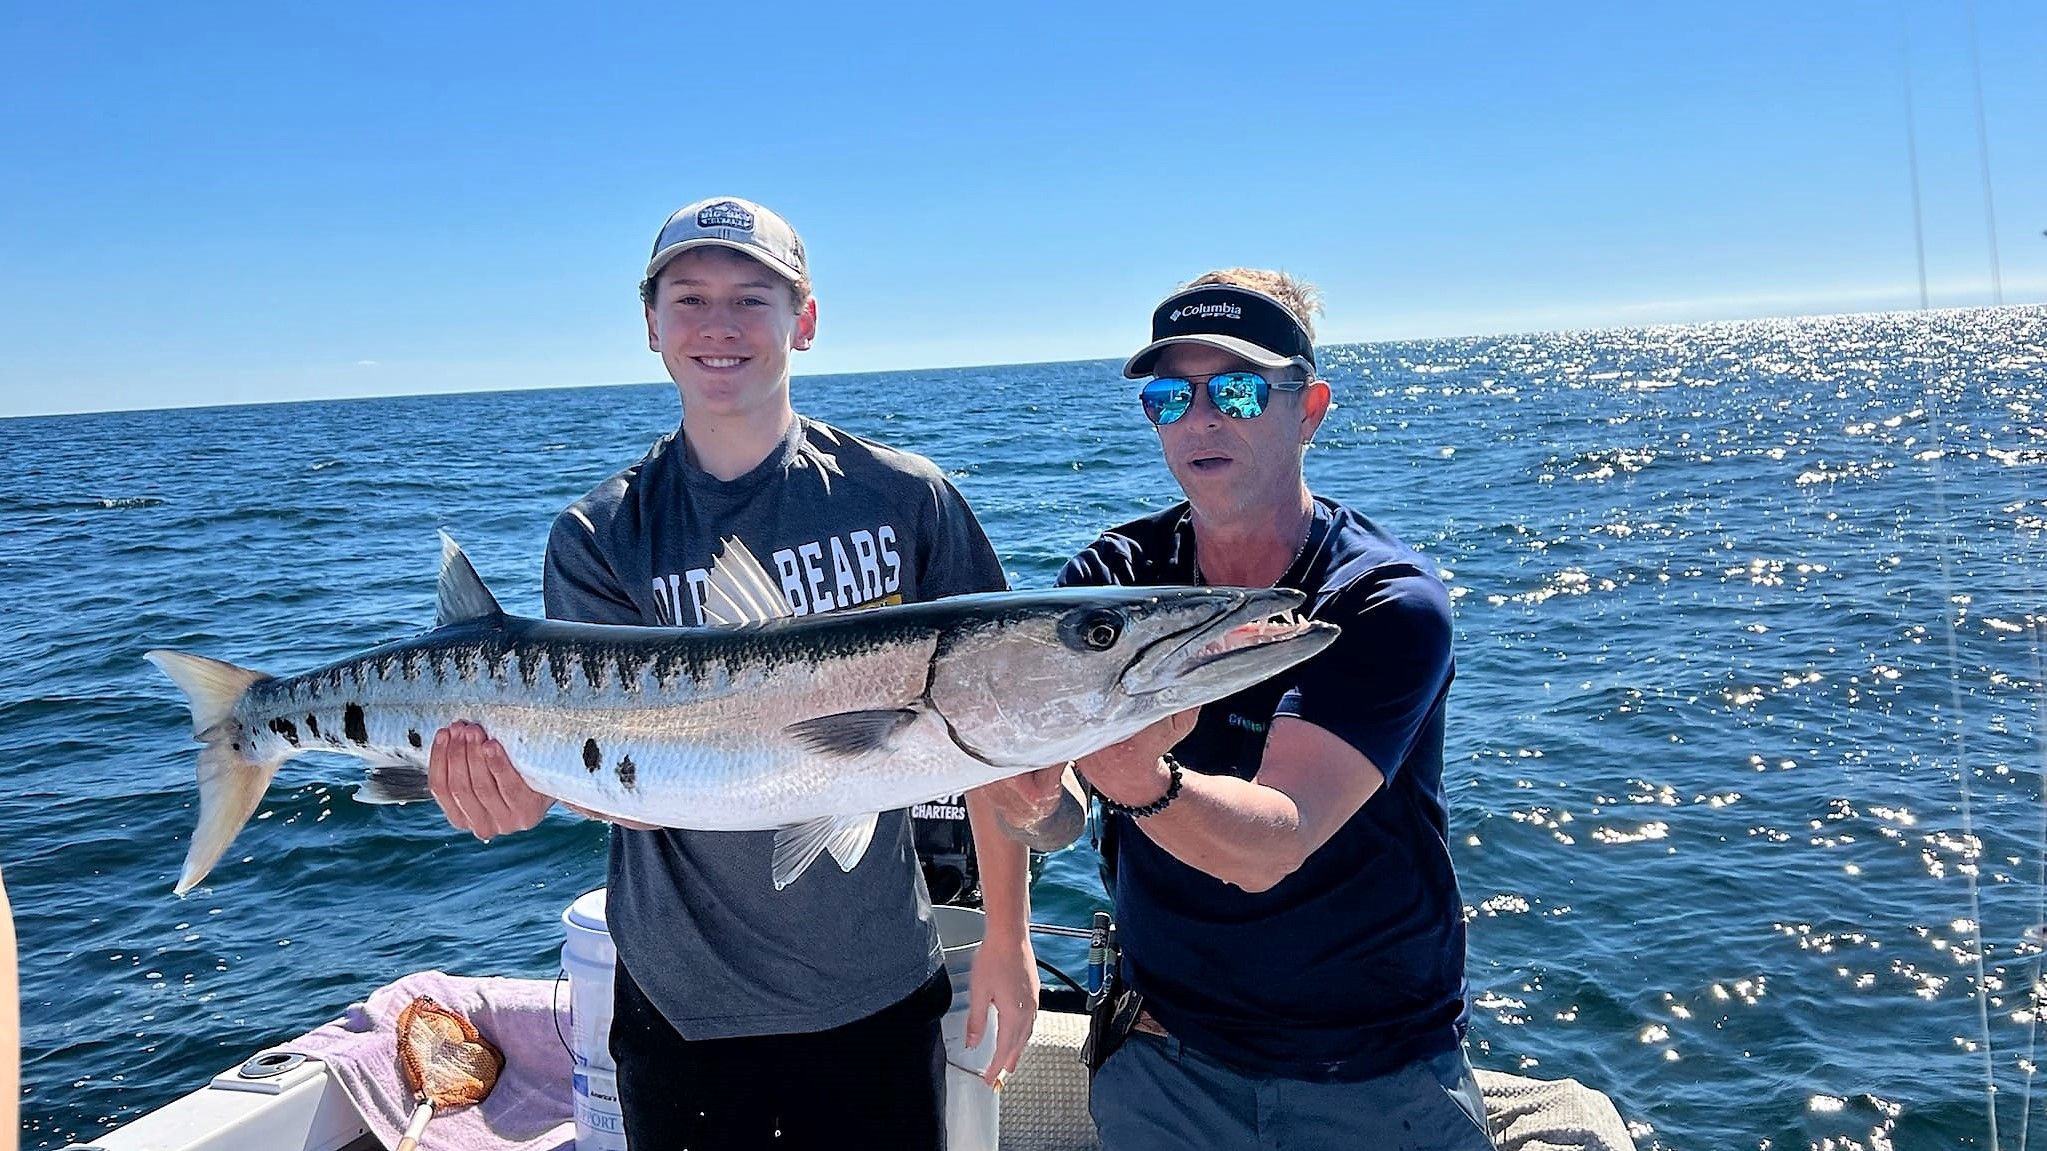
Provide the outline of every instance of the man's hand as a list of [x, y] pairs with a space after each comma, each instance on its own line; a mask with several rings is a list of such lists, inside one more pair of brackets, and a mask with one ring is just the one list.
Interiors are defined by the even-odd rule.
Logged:
[[1191, 732], [1200, 711], [1195, 707], [1166, 717], [1125, 740], [1094, 753], [1077, 762], [1077, 768], [1088, 784], [1108, 799], [1129, 806], [1143, 806], [1161, 798], [1169, 785], [1170, 773], [1161, 764], [1161, 758]]
[[486, 842], [499, 835], [531, 828], [538, 824], [555, 801], [529, 787], [511, 763], [503, 747], [476, 724], [460, 720], [436, 732], [429, 755], [429, 787], [452, 825]]
[[978, 1047], [984, 1037], [988, 1008], [991, 1004], [996, 1010], [996, 1049], [981, 1078], [999, 1091], [1004, 1078], [1015, 1070], [1033, 1030], [1038, 1007], [1039, 982], [1034, 953], [1027, 936], [1017, 941], [986, 940], [976, 950], [970, 974], [969, 1004], [964, 1041], [969, 1050]]

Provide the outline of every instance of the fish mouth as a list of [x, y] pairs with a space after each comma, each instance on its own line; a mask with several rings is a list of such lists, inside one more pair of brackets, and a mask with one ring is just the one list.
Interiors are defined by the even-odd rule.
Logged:
[[[1244, 662], [1264, 666], [1266, 676], [1308, 657], [1334, 639], [1338, 628], [1297, 613], [1307, 596], [1287, 587], [1258, 589], [1216, 589], [1224, 598], [1209, 619], [1154, 645], [1133, 662], [1123, 678], [1124, 689], [1137, 696], [1222, 678], [1221, 669], [1234, 676]], [[1312, 651], [1297, 650], [1303, 642], [1312, 643]]]

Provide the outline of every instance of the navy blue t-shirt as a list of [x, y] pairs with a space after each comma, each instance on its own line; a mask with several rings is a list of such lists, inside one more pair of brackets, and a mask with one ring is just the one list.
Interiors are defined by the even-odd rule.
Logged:
[[[1143, 834], [1142, 822], [1111, 815], [1103, 849], [1111, 854], [1124, 974], [1162, 1026], [1191, 1047], [1244, 1070], [1320, 1081], [1369, 1078], [1457, 1047], [1467, 1026], [1464, 918], [1450, 855], [1442, 775], [1444, 706], [1453, 673], [1449, 597], [1427, 561], [1369, 519], [1333, 501], [1317, 498], [1305, 548], [1277, 584], [1307, 592], [1306, 614], [1341, 626], [1341, 636], [1320, 654], [1266, 682], [1207, 706], [1174, 754], [1192, 771], [1254, 779], [1274, 715], [1294, 716], [1329, 730], [1364, 754], [1385, 776], [1385, 785], [1301, 867], [1267, 892], [1247, 892], [1181, 863]], [[1107, 532], [1067, 564], [1060, 585], [1170, 585], [1196, 582], [1195, 542], [1185, 503]]]

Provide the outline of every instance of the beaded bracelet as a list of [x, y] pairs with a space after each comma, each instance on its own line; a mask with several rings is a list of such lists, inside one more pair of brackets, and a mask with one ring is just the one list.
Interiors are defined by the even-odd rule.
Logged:
[[1126, 805], [1113, 800], [1097, 789], [1096, 794], [1106, 810], [1132, 818], [1146, 818], [1165, 810], [1181, 791], [1183, 765], [1169, 753], [1160, 758], [1169, 770], [1169, 783], [1166, 791], [1159, 799], [1140, 806]]

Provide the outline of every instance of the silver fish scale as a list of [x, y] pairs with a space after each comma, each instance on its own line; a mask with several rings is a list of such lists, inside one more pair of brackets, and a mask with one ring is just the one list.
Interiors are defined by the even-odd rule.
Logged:
[[258, 759], [278, 759], [307, 748], [424, 767], [435, 731], [461, 718], [476, 721], [492, 733], [534, 789], [600, 813], [671, 826], [711, 830], [759, 827], [786, 814], [791, 821], [902, 806], [959, 790], [962, 770], [979, 774], [985, 767], [957, 750], [937, 717], [925, 716], [900, 733], [888, 753], [826, 762], [786, 732], [789, 725], [844, 711], [912, 707], [922, 697], [938, 638], [929, 628], [878, 636], [849, 630], [826, 634], [805, 659], [758, 631], [675, 634], [649, 646], [580, 641], [520, 643], [507, 632], [457, 627], [287, 679], [265, 681], [250, 689], [235, 713]]
[[[1262, 624], [1301, 605], [1301, 593], [1275, 589], [1088, 589], [988, 595], [708, 629], [610, 627], [508, 617], [445, 535], [438, 618], [445, 622], [426, 634], [283, 680], [187, 652], [145, 652], [186, 694], [199, 742], [200, 816], [175, 890], [189, 892], [223, 856], [283, 761], [310, 749], [354, 755], [373, 763], [365, 797], [381, 800], [427, 798], [423, 771], [435, 732], [462, 718], [482, 723], [535, 790], [603, 815], [681, 829], [804, 831], [786, 843], [809, 843], [820, 820], [845, 832], [884, 812], [1085, 754], [1132, 734], [1164, 715], [1224, 697], [1326, 647], [1336, 628], [1304, 624], [1276, 638]], [[769, 579], [736, 543], [714, 571], [751, 603]], [[794, 858], [777, 862], [778, 887], [807, 867]]]

